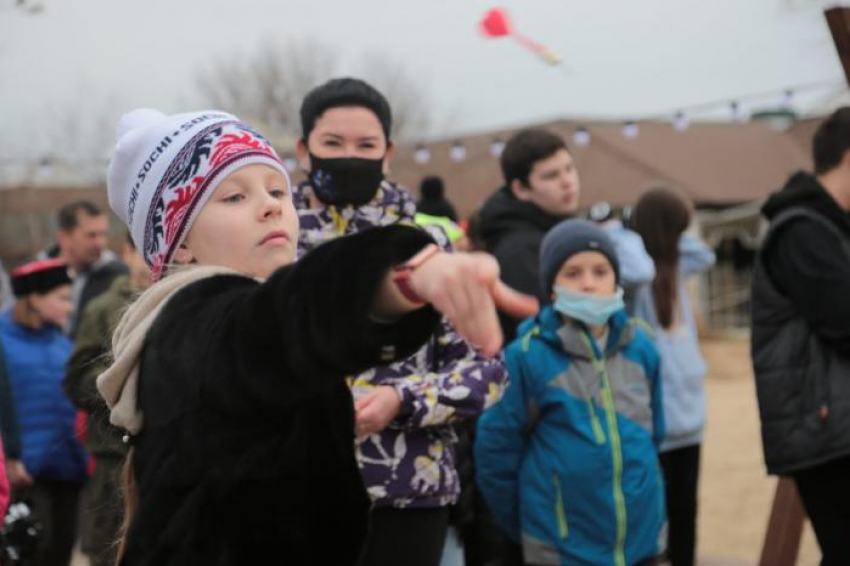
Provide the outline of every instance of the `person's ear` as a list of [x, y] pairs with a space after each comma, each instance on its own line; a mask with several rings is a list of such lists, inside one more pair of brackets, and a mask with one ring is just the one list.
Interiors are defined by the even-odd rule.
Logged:
[[125, 241], [121, 245], [121, 249], [120, 254], [125, 263], [129, 263], [131, 256], [135, 253], [136, 249], [131, 245]]
[[531, 190], [528, 186], [527, 188], [519, 179], [515, 179], [511, 182], [510, 187], [512, 192], [517, 199], [523, 201], [529, 201], [531, 197]]
[[68, 245], [70, 238], [70, 233], [62, 229], [58, 229], [56, 235], [58, 245], [59, 245], [60, 249], [64, 249]]
[[392, 158], [394, 154], [395, 147], [392, 142], [388, 142], [387, 147], [386, 153], [383, 160], [383, 171], [384, 175], [389, 174], [390, 170], [390, 163]]
[[311, 170], [311, 166], [308, 147], [306, 142], [304, 138], [302, 138], [297, 141], [296, 145], [297, 157], [299, 165], [303, 172], [307, 172]]
[[175, 263], [183, 265], [187, 265], [193, 263], [195, 259], [193, 254], [189, 248], [185, 244], [181, 244], [175, 252], [173, 258]]

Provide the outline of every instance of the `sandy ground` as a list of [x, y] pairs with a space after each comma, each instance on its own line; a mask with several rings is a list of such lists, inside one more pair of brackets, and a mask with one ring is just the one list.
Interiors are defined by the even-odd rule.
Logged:
[[[756, 566], [760, 555], [777, 479], [766, 476], [762, 458], [758, 414], [749, 355], [749, 342], [745, 339], [703, 340], [703, 351], [710, 367], [707, 381], [708, 401], [708, 417], [702, 462], [699, 519], [699, 546], [700, 566]], [[807, 524], [798, 561], [798, 566], [817, 566], [821, 556], [811, 530]], [[88, 566], [88, 561], [77, 553], [72, 566]]]
[[[703, 340], [703, 351], [709, 366], [709, 375], [707, 380], [708, 412], [701, 473], [699, 521], [699, 554], [706, 566], [718, 560], [732, 564], [757, 566], [763, 542], [777, 479], [766, 475], [762, 456], [757, 403], [749, 354], [749, 343], [747, 339]], [[818, 566], [820, 554], [814, 535], [807, 523], [798, 561], [798, 566]]]

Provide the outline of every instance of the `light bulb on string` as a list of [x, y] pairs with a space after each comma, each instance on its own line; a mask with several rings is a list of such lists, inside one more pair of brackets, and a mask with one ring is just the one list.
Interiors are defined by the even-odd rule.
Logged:
[[413, 156], [414, 160], [417, 164], [424, 165], [430, 161], [430, 152], [426, 146], [420, 143], [416, 148]]
[[573, 140], [578, 146], [585, 147], [589, 145], [591, 140], [591, 136], [589, 132], [585, 126], [581, 126], [576, 129], [573, 135]]
[[624, 123], [622, 129], [622, 133], [625, 138], [629, 139], [633, 139], [637, 137], [639, 133], [639, 127], [637, 123], [633, 121], [628, 121]]
[[680, 111], [674, 116], [673, 125], [674, 129], [678, 131], [682, 132], [687, 130], [689, 126], [689, 120], [687, 116], [684, 112]]
[[461, 162], [465, 160], [466, 156], [466, 149], [464, 145], [459, 141], [455, 141], [451, 146], [449, 154], [451, 159], [456, 162]]
[[793, 106], [793, 91], [789, 89], [784, 91], [782, 99], [780, 105], [781, 109], [786, 110], [791, 110]]
[[505, 147], [505, 143], [500, 137], [496, 137], [490, 144], [490, 152], [493, 157], [500, 157]]
[[739, 123], [746, 121], [746, 115], [739, 102], [733, 100], [730, 104], [730, 110], [733, 121]]
[[46, 156], [39, 159], [37, 173], [39, 177], [49, 177], [53, 175], [54, 171], [54, 160], [51, 156]]

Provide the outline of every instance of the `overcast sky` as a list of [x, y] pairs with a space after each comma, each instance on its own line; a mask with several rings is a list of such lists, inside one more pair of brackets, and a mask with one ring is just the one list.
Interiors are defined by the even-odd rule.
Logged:
[[[805, 113], [834, 102], [845, 81], [822, 10], [838, 3], [809, 0], [502, 0], [517, 29], [563, 55], [563, 67], [550, 67], [509, 39], [484, 39], [476, 28], [482, 14], [497, 4], [482, 0], [146, 0], [39, 0], [45, 9], [34, 16], [14, 7], [15, 0], [0, 0], [0, 157], [5, 160], [36, 155], [67, 153], [67, 141], [55, 134], [65, 116], [109, 130], [120, 113], [136, 106], [153, 106], [168, 112], [191, 110], [202, 105], [196, 82], [197, 73], [219, 58], [250, 53], [263, 39], [313, 39], [339, 50], [343, 72], [357, 69], [365, 55], [378, 52], [402, 62], [432, 103], [431, 137], [478, 131], [565, 116], [627, 118], [674, 112], [677, 108], [814, 83], [825, 85], [794, 97], [796, 105]], [[777, 102], [779, 98], [753, 101], [758, 107]]]

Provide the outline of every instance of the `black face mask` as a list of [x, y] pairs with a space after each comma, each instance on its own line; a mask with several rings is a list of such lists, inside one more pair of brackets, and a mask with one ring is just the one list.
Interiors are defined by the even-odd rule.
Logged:
[[358, 206], [366, 204], [374, 197], [384, 176], [383, 171], [383, 158], [377, 159], [369, 159], [352, 157], [338, 158], [321, 158], [310, 153], [311, 169], [308, 177], [316, 197], [326, 205], [343, 206], [349, 205]]

